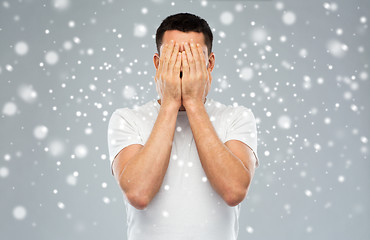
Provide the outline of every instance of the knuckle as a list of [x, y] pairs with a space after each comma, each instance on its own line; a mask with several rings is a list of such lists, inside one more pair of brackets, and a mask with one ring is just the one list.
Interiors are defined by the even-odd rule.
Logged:
[[170, 60], [170, 63], [173, 64], [176, 62], [176, 56], [173, 55]]
[[169, 51], [165, 56], [165, 60], [169, 60], [172, 53], [172, 51]]
[[175, 63], [172, 59], [169, 63], [169, 67], [170, 69], [174, 67], [173, 66], [175, 65]]

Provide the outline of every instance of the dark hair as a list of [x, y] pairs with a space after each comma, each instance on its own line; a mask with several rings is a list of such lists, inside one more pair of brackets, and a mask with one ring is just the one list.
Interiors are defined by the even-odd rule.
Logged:
[[204, 40], [208, 50], [208, 56], [210, 56], [212, 49], [213, 35], [211, 30], [207, 22], [203, 19], [193, 14], [189, 13], [179, 13], [177, 14], [171, 15], [164, 19], [158, 28], [156, 32], [156, 45], [158, 53], [160, 54], [160, 49], [165, 31], [170, 30], [178, 30], [184, 32], [189, 32], [191, 31], [200, 33], [201, 31], [204, 36]]

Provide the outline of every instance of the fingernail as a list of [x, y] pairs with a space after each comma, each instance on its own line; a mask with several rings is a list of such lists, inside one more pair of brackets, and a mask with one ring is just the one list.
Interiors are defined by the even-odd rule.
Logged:
[[173, 40], [169, 41], [172, 43], [175, 41]]

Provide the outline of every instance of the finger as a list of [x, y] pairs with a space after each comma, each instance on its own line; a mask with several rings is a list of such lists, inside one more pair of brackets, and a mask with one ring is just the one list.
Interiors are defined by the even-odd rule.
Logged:
[[171, 56], [170, 61], [168, 66], [168, 70], [172, 72], [174, 70], [174, 66], [178, 57], [179, 48], [179, 44], [176, 42], [174, 47], [173, 52]]
[[209, 80], [207, 68], [204, 54], [202, 47], [199, 43], [197, 43], [197, 47], [199, 56], [199, 60], [201, 67], [204, 79], [205, 78], [206, 78], [206, 82], [208, 83], [208, 79]]
[[183, 76], [188, 76], [190, 71], [188, 62], [186, 52], [184, 51], [182, 52], [182, 56], [181, 61], [182, 59], [182, 64], [183, 78], [185, 77]]
[[173, 52], [174, 42], [172, 39], [167, 47], [168, 49], [166, 51], [165, 55], [162, 57], [164, 57], [162, 73], [166, 73], [168, 68], [169, 61], [172, 53]]
[[203, 71], [204, 73], [206, 70], [205, 57], [203, 51], [203, 50], [200, 44], [198, 43], [197, 42], [197, 47], [200, 61], [201, 67], [201, 68]]
[[160, 56], [159, 67], [158, 71], [159, 71], [163, 69], [164, 57], [168, 48], [168, 44], [167, 43], [163, 45], [162, 46], [162, 50], [160, 52]]
[[202, 70], [200, 63], [199, 55], [198, 50], [192, 38], [191, 40], [191, 45], [190, 43], [193, 59], [194, 59], [195, 69], [197, 73], [200, 73]]
[[162, 67], [161, 60], [162, 57], [160, 57], [159, 62], [159, 64], [155, 74], [155, 79], [158, 80], [159, 78], [159, 76], [161, 72]]
[[177, 55], [176, 62], [174, 68], [174, 72], [175, 76], [176, 76], [180, 77], [180, 73], [181, 61], [181, 54], [182, 56], [181, 52], [179, 52], [175, 55]]
[[168, 49], [168, 45], [170, 44], [166, 43], [164, 44], [163, 44], [161, 48], [163, 50], [160, 50], [160, 57], [158, 69], [156, 72], [156, 78], [158, 82], [158, 79], [162, 80], [162, 75], [164, 64], [164, 57]]
[[193, 57], [191, 51], [189, 44], [186, 41], [185, 43], [185, 48], [187, 64], [189, 69], [189, 73], [192, 74], [194, 73], [192, 73], [195, 69], [195, 65]]
[[168, 48], [168, 43], [164, 43], [164, 45], [163, 43], [160, 49], [160, 53], [158, 54], [160, 54], [160, 58], [163, 56]]

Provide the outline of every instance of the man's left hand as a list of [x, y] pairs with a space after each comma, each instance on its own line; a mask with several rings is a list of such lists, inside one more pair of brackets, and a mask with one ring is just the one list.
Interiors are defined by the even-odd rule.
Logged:
[[210, 72], [207, 70], [204, 53], [203, 53], [201, 45], [195, 44], [192, 38], [189, 44], [184, 42], [185, 51], [183, 51], [181, 59], [182, 61], [182, 70], [183, 74], [182, 79], [182, 92], [181, 90], [183, 104], [185, 108], [187, 104], [199, 103], [204, 104], [205, 98], [209, 88], [210, 84]]

